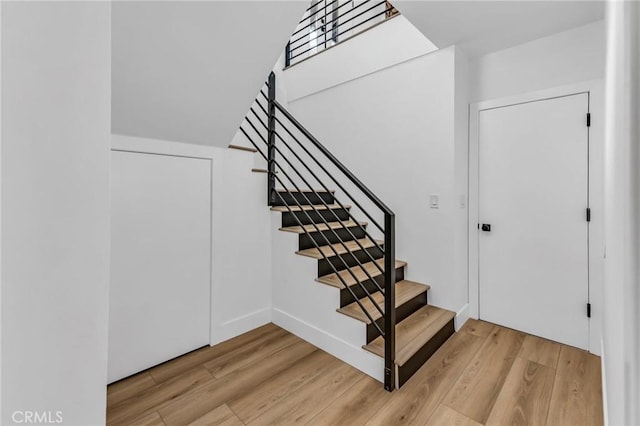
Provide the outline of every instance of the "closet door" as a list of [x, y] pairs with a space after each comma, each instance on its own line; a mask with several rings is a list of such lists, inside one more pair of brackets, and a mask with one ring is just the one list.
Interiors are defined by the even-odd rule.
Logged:
[[112, 382], [173, 358], [209, 343], [211, 268], [211, 160], [140, 153], [112, 151], [111, 196], [111, 248], [108, 380]]
[[587, 219], [588, 197], [588, 137], [587, 116], [589, 99], [587, 92], [573, 95], [484, 110], [479, 115], [479, 288], [479, 315], [481, 319], [583, 349], [589, 348], [589, 319], [586, 312], [589, 299], [588, 249], [589, 223]]

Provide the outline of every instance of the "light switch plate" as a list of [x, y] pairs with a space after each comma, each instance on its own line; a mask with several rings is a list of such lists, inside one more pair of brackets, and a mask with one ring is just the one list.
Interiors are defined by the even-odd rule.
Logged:
[[439, 194], [431, 194], [429, 197], [429, 207], [433, 209], [439, 209]]

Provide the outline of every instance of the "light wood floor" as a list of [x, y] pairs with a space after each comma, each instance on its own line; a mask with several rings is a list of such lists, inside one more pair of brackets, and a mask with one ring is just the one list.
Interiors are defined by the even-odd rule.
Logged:
[[109, 386], [107, 419], [109, 425], [277, 425], [300, 424], [323, 425], [395, 425], [402, 424], [453, 425], [603, 425], [600, 359], [583, 351], [485, 322], [471, 320], [457, 333], [398, 391], [387, 393], [379, 383], [350, 366], [272, 324], [267, 325], [214, 347], [201, 349]]

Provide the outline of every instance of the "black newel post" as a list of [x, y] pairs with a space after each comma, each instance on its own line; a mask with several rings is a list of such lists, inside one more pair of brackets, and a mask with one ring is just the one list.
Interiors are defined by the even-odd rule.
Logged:
[[385, 213], [385, 221], [384, 272], [385, 296], [384, 301], [385, 305], [384, 310], [385, 314], [384, 319], [385, 367], [384, 386], [387, 391], [393, 391], [395, 388], [396, 374], [395, 365], [395, 327], [396, 323], [395, 292], [396, 273], [395, 264], [395, 217], [393, 213]]
[[271, 71], [268, 81], [268, 98], [269, 102], [268, 107], [268, 159], [267, 163], [268, 175], [267, 183], [268, 187], [268, 205], [271, 206], [275, 203], [275, 143], [276, 133], [275, 135], [276, 123], [275, 117], [276, 111], [275, 103], [276, 95], [276, 85], [275, 74]]

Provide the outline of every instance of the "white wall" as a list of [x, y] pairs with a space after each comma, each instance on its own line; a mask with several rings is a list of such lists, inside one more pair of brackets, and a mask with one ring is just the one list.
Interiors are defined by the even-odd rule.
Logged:
[[[454, 235], [453, 270], [453, 283], [458, 287], [464, 287], [466, 299], [468, 302], [468, 254], [469, 232], [468, 226], [469, 176], [469, 146], [468, 142], [469, 130], [469, 83], [470, 77], [469, 60], [464, 51], [455, 47], [454, 102], [454, 142], [455, 146], [454, 159], [454, 198], [453, 203], [454, 207], [453, 228]], [[456, 322], [457, 329], [468, 319], [468, 304], [458, 307]]]
[[274, 64], [284, 49], [288, 38], [309, 3], [304, 1], [220, 1], [198, 2], [163, 1], [113, 2], [113, 133], [224, 147], [230, 143], [241, 121]]
[[293, 66], [286, 70], [285, 76], [286, 80], [287, 100], [291, 102], [308, 95], [335, 86], [436, 50], [435, 46], [402, 15], [398, 15], [381, 24], [370, 29], [365, 33], [309, 59]]
[[[468, 101], [521, 96], [526, 93], [585, 82], [580, 87], [591, 91], [591, 110], [593, 114], [591, 149], [592, 158], [591, 203], [593, 211], [591, 253], [591, 296], [594, 309], [591, 330], [592, 350], [598, 354], [602, 313], [603, 189], [602, 184], [602, 125], [603, 110], [601, 80], [603, 73], [604, 53], [603, 22], [591, 24], [478, 58], [471, 62], [460, 48], [452, 47], [373, 71], [361, 69], [362, 74], [352, 78], [322, 76], [313, 81], [301, 77], [311, 73], [315, 58], [285, 71], [284, 79], [291, 112], [324, 144], [395, 211], [397, 216], [397, 257], [408, 261], [407, 278], [431, 284], [430, 303], [459, 312], [458, 325], [470, 314], [468, 304], [467, 250], [468, 244]], [[274, 278], [274, 309], [290, 312], [296, 309], [292, 302], [278, 297], [280, 278]], [[440, 195], [440, 209], [430, 209], [427, 203], [430, 194]], [[323, 319], [301, 313], [300, 320], [313, 324], [322, 324]], [[338, 54], [340, 46], [318, 56], [318, 62], [323, 55]], [[339, 336], [339, 332], [323, 325], [325, 332]], [[350, 43], [345, 43], [342, 56], [348, 57]], [[360, 37], [362, 45], [366, 45], [368, 34]], [[303, 72], [294, 71], [303, 65], [310, 69]]]
[[14, 424], [11, 414], [17, 410], [51, 412], [54, 421], [58, 410], [67, 425], [95, 425], [104, 424], [107, 344], [110, 94], [110, 5], [106, 2], [74, 2], [64, 3], [2, 2], [2, 294], [2, 425]]
[[[293, 101], [289, 104], [291, 112], [325, 145], [396, 213], [396, 258], [408, 261], [407, 275], [409, 279], [431, 284], [430, 303], [457, 311], [467, 302], [466, 277], [455, 272], [454, 227], [458, 221], [459, 197], [454, 176], [456, 165], [455, 127], [455, 78], [456, 52], [454, 47], [424, 55]], [[440, 195], [440, 209], [429, 209], [428, 202], [430, 194]], [[291, 76], [285, 71], [285, 84], [289, 93]], [[466, 138], [459, 139], [466, 147]]]
[[560, 33], [552, 35], [517, 46], [480, 57], [472, 61], [471, 66], [470, 101], [481, 101], [498, 98], [570, 84], [604, 78], [605, 43], [603, 21], [598, 21], [593, 23]]
[[298, 235], [277, 230], [281, 225], [281, 213], [273, 212], [271, 225], [272, 233], [272, 255], [273, 259], [272, 278], [272, 298], [273, 310], [272, 319], [274, 323], [379, 380], [383, 381], [384, 364], [382, 359], [362, 349], [362, 345], [366, 344], [366, 324], [334, 311], [340, 307], [339, 289], [313, 281], [317, 276], [317, 260], [294, 254], [298, 249]]
[[612, 2], [608, 3], [607, 16], [606, 125], [606, 179], [606, 247], [604, 304], [605, 308], [603, 353], [605, 381], [605, 415], [609, 425], [640, 425], [640, 287], [639, 283], [640, 227], [640, 208], [638, 203], [640, 152], [640, 131], [638, 119], [640, 111], [640, 5], [635, 2]]
[[216, 344], [271, 321], [271, 215], [266, 203], [266, 175], [251, 172], [254, 162], [254, 155], [247, 152], [224, 148], [207, 147], [190, 144], [117, 135], [112, 135], [112, 148], [125, 151], [142, 152], [210, 159], [212, 163], [212, 257], [211, 344]]
[[[0, 243], [0, 422], [3, 418], [2, 403], [2, 326], [1, 328], [2, 320], [2, 244]], [[2, 102], [0, 101], [0, 242], [2, 238], [2, 167], [2, 133]], [[2, 32], [0, 28], [0, 99], [2, 99]], [[2, 2], [0, 2], [0, 24], [2, 21], [3, 9]]]
[[470, 64], [470, 100], [479, 102], [495, 99], [506, 99], [505, 104], [519, 101], [531, 93], [556, 93], [548, 90], [558, 88], [566, 93], [572, 86], [577, 91], [590, 91], [590, 110], [592, 114], [592, 126], [590, 130], [590, 205], [593, 214], [590, 229], [590, 299], [592, 305], [592, 316], [590, 324], [590, 351], [599, 354], [603, 313], [602, 295], [603, 291], [604, 212], [604, 164], [602, 160], [604, 151], [603, 138], [604, 102], [601, 82], [604, 76], [605, 52], [604, 21], [598, 21], [593, 23], [552, 35], [474, 59]]

